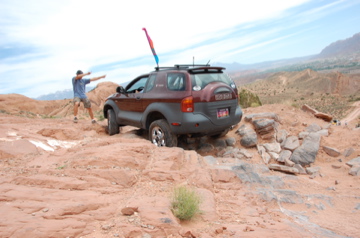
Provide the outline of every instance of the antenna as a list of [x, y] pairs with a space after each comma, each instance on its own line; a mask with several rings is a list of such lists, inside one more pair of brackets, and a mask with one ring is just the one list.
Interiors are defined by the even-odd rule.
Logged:
[[209, 65], [210, 61], [211, 60], [209, 60], [206, 65]]
[[194, 65], [194, 55], [193, 57], [193, 67]]

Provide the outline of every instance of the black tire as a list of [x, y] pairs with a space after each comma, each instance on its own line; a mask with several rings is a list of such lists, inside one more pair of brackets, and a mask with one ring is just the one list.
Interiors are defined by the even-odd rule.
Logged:
[[119, 134], [120, 131], [119, 126], [116, 121], [115, 113], [113, 109], [108, 109], [107, 112], [107, 116], [108, 122], [107, 129], [108, 133], [111, 137], [111, 135]]
[[162, 146], [171, 147], [176, 147], [177, 145], [177, 136], [172, 133], [168, 124], [166, 120], [162, 119], [155, 121], [151, 123], [149, 131], [149, 140], [154, 144], [159, 147], [164, 147]]

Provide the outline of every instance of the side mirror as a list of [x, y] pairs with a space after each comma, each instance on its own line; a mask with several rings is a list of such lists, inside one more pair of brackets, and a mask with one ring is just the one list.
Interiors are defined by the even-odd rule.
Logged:
[[124, 94], [125, 93], [125, 89], [121, 86], [118, 86], [116, 89], [117, 94], [118, 93], [120, 93]]

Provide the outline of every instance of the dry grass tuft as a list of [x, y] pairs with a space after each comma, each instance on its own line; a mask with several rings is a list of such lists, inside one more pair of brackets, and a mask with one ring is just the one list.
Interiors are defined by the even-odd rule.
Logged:
[[180, 186], [175, 188], [173, 192], [173, 196], [171, 205], [171, 209], [173, 213], [178, 219], [183, 220], [191, 220], [194, 216], [200, 212], [199, 206], [201, 202], [201, 199], [194, 189], [191, 189], [187, 187], [183, 186]]

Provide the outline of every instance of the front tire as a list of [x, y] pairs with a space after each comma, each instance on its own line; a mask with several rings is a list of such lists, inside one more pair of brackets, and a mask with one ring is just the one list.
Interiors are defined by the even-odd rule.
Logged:
[[107, 112], [107, 116], [108, 122], [107, 129], [108, 133], [111, 137], [111, 135], [119, 134], [120, 130], [119, 131], [119, 126], [116, 121], [115, 113], [113, 109], [108, 109]]
[[155, 121], [151, 123], [149, 131], [149, 138], [151, 142], [155, 145], [159, 147], [165, 147], [163, 146], [170, 147], [176, 147], [177, 145], [177, 136], [172, 133], [168, 124], [166, 120], [162, 119]]

